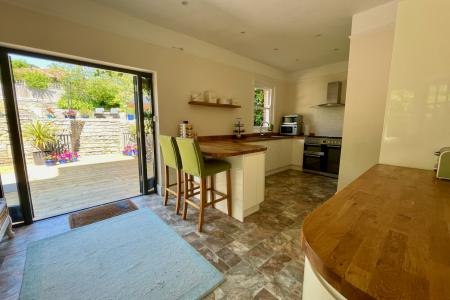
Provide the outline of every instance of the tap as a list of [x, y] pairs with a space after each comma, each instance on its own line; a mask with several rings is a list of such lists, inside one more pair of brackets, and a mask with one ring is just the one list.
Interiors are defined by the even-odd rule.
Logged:
[[264, 124], [268, 124], [266, 125], [270, 126], [270, 123], [266, 121], [263, 121], [261, 124], [259, 131], [261, 136], [262, 136], [266, 135], [263, 133], [263, 128]]

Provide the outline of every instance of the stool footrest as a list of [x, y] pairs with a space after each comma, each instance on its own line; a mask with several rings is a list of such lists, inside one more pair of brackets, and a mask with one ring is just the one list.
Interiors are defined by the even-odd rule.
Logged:
[[168, 188], [166, 188], [166, 191], [175, 196], [179, 195], [178, 194], [177, 192]]
[[223, 197], [216, 199], [213, 201], [207, 203], [207, 207], [208, 206], [218, 203], [216, 202], [220, 202], [227, 199], [227, 196], [223, 196]]
[[[206, 206], [210, 206], [214, 204], [222, 201], [227, 199], [227, 195], [221, 192], [214, 190], [212, 190], [214, 192], [223, 197], [215, 199], [214, 200], [206, 203]], [[200, 191], [193, 193], [187, 195], [186, 200], [189, 204], [193, 205], [195, 208], [199, 209], [199, 205], [194, 202], [193, 199], [196, 199], [192, 197], [200, 194]], [[207, 190], [211, 190], [211, 188], [210, 189]]]
[[186, 200], [184, 201], [188, 203], [197, 209], [200, 209], [199, 205], [190, 199], [185, 199]]

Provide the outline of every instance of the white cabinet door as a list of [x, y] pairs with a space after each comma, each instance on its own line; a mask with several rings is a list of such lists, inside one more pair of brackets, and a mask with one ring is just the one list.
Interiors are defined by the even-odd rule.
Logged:
[[296, 169], [300, 169], [302, 165], [303, 155], [304, 139], [282, 139], [276, 140], [253, 142], [250, 144], [261, 145], [267, 147], [265, 168], [267, 174], [280, 170], [287, 169], [291, 167]]
[[295, 169], [299, 168], [301, 169], [303, 162], [304, 143], [304, 139], [293, 139], [292, 146], [291, 164]]

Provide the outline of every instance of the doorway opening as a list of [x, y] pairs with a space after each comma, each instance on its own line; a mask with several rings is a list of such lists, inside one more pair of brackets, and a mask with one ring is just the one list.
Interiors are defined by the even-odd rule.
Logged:
[[[45, 218], [140, 195], [155, 191], [155, 159], [152, 75], [117, 68], [8, 49], [1, 49], [3, 109], [0, 102], [0, 137], [4, 146], [0, 151], [0, 171], [2, 191], [16, 221]], [[13, 132], [18, 133], [19, 141], [11, 137]], [[17, 150], [23, 155], [13, 155]]]

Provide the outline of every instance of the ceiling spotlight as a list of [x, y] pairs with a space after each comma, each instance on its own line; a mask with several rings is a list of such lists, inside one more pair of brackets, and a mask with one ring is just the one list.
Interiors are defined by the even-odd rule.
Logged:
[[185, 6], [189, 4], [189, 2], [187, 1], [182, 1], [181, 4]]

